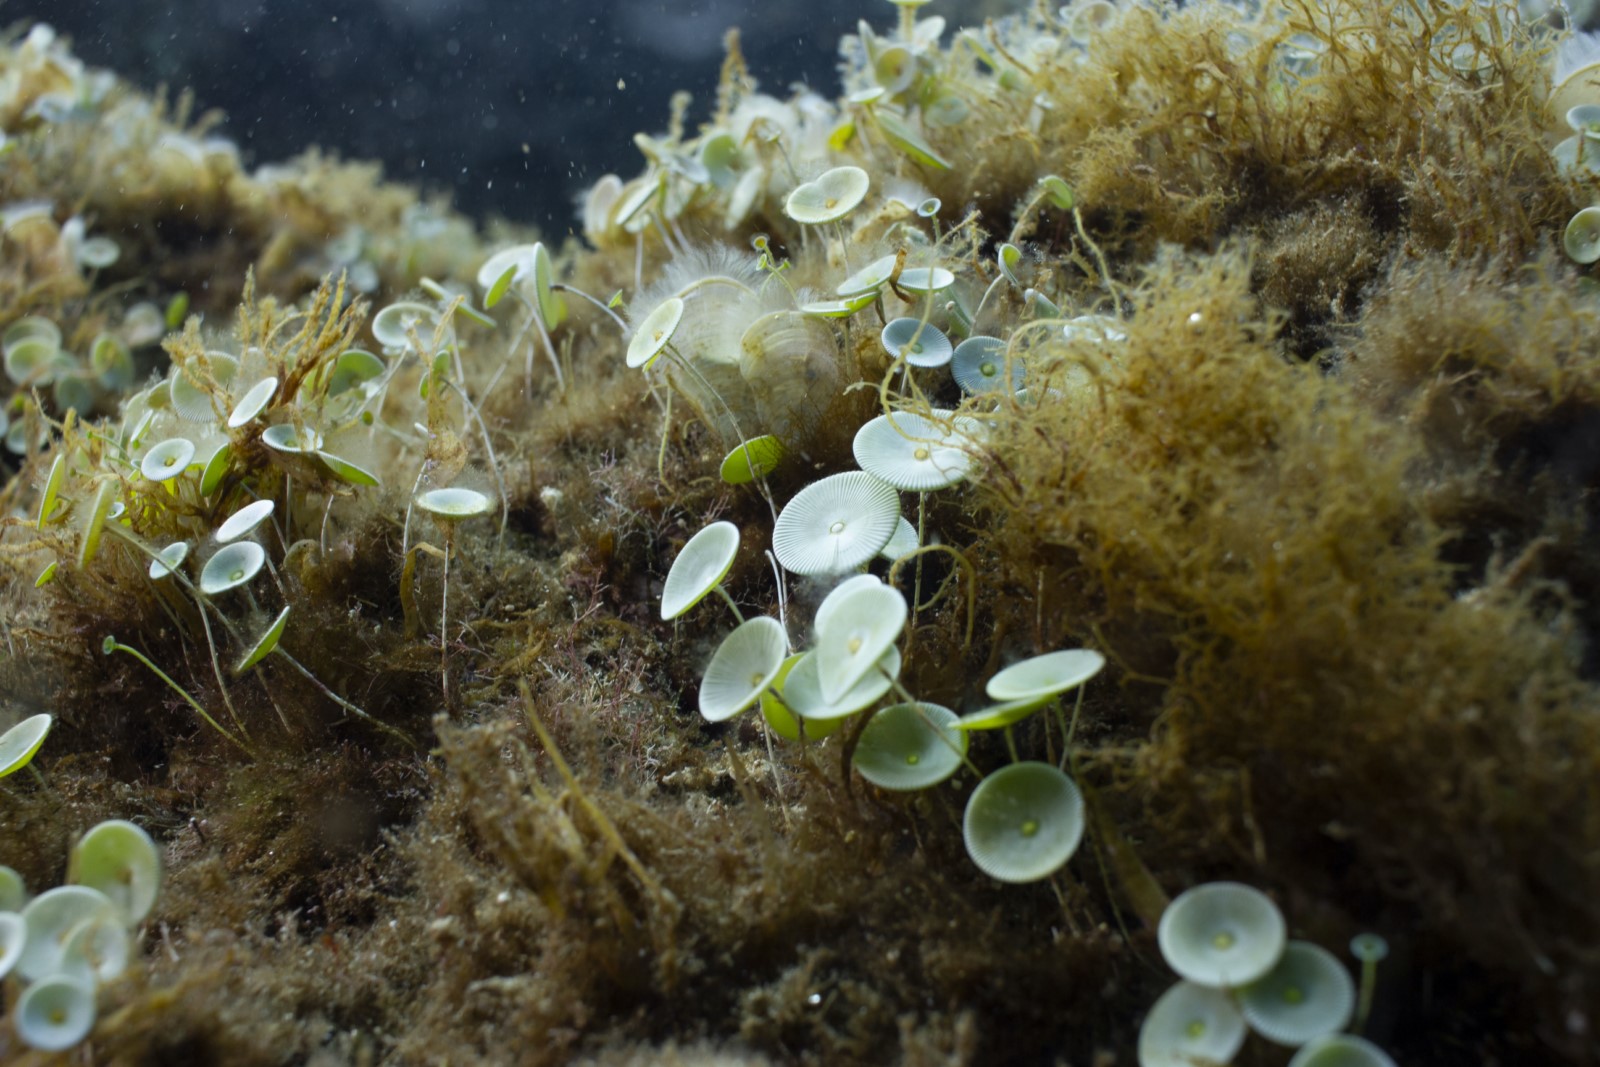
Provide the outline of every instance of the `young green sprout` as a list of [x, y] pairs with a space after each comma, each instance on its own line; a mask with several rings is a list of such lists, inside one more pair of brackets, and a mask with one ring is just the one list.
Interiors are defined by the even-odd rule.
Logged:
[[853, 767], [869, 782], [886, 790], [907, 791], [927, 789], [948, 779], [960, 768], [967, 748], [967, 734], [952, 727], [957, 717], [949, 708], [927, 702], [897, 704], [881, 709], [870, 719], [863, 730], [852, 757]]
[[766, 615], [744, 621], [725, 638], [716, 651], [702, 678], [698, 701], [699, 711], [708, 722], [720, 722], [731, 718], [755, 702], [772, 684], [788, 655], [787, 638], [780, 623]]
[[683, 547], [674, 562], [663, 585], [661, 601], [661, 618], [665, 621], [681, 616], [712, 591], [717, 592], [728, 605], [738, 622], [744, 622], [743, 616], [721, 584], [736, 556], [740, 542], [740, 531], [732, 522], [720, 521], [711, 524], [695, 534]]
[[147, 831], [127, 820], [107, 820], [96, 825], [77, 842], [71, 853], [68, 876], [70, 882], [96, 890], [105, 895], [116, 908], [122, 925], [133, 928], [143, 921], [153, 906], [162, 881], [162, 866], [159, 852]]
[[1243, 1046], [1247, 1033], [1245, 1020], [1231, 999], [1222, 991], [1181, 980], [1168, 989], [1154, 1004], [1140, 1027], [1137, 1051], [1140, 1067], [1193, 1067], [1198, 1064], [1225, 1064], [1230, 1062]]
[[1266, 976], [1239, 991], [1239, 1006], [1251, 1028], [1270, 1042], [1296, 1048], [1313, 1039], [1343, 1029], [1351, 1019], [1356, 1000], [1355, 986], [1345, 968], [1332, 953], [1310, 942], [1290, 940], [1278, 962]]
[[1350, 951], [1361, 963], [1361, 979], [1358, 1004], [1353, 1031], [1358, 1032], [1365, 1030], [1375, 994], [1378, 964], [1390, 953], [1387, 940], [1375, 932], [1362, 932], [1351, 939]]
[[247, 744], [222, 727], [189, 692], [138, 649], [121, 643], [113, 635], [107, 635], [102, 642], [102, 651], [106, 656], [119, 651], [132, 656], [140, 662], [185, 700], [204, 721], [248, 754], [254, 754]]
[[772, 541], [777, 558], [786, 569], [807, 576], [841, 574], [870, 562], [891, 538], [900, 515], [899, 496], [892, 486], [864, 471], [848, 471], [826, 477], [803, 488], [787, 504], [775, 522]]
[[1286, 946], [1286, 927], [1282, 914], [1270, 898], [1255, 888], [1235, 882], [1216, 882], [1193, 887], [1174, 899], [1163, 913], [1158, 925], [1158, 943], [1163, 957], [1176, 973], [1192, 982], [1214, 988], [1239, 988], [1261, 979], [1276, 965]]
[[1338, 1034], [1318, 1038], [1303, 1046], [1289, 1061], [1288, 1067], [1396, 1067], [1395, 1061], [1376, 1045], [1366, 1039], [1350, 1034]]
[[433, 516], [444, 536], [440, 634], [441, 654], [441, 686], [446, 710], [450, 707], [448, 680], [448, 606], [450, 559], [452, 554], [456, 527], [461, 521], [488, 514], [494, 503], [487, 494], [470, 488], [460, 487], [433, 488], [419, 494], [414, 499], [415, 507]]
[[1008, 883], [1027, 883], [1049, 877], [1070, 859], [1081, 841], [1086, 823], [1082, 795], [1069, 777], [1057, 768], [1044, 762], [1015, 762], [987, 776], [973, 791], [966, 806], [963, 827], [965, 846], [974, 863], [989, 877]]
[[96, 1017], [95, 988], [82, 978], [56, 974], [33, 983], [24, 990], [13, 1011], [12, 1023], [19, 1039], [30, 1048], [45, 1052], [61, 1052], [76, 1046], [88, 1036]]
[[724, 484], [741, 485], [763, 478], [777, 467], [784, 454], [782, 443], [776, 436], [764, 435], [740, 443], [729, 452], [720, 465], [719, 475]]

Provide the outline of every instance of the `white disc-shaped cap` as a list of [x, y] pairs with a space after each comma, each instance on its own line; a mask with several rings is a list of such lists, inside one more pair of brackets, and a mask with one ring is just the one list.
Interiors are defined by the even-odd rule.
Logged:
[[1318, 1038], [1306, 1044], [1290, 1059], [1288, 1067], [1396, 1067], [1395, 1061], [1375, 1044], [1359, 1036], [1347, 1034], [1338, 1034]]
[[849, 276], [835, 288], [836, 295], [846, 297], [875, 292], [880, 289], [893, 273], [898, 257], [892, 254], [869, 263]]
[[709, 525], [694, 535], [684, 546], [674, 561], [663, 586], [661, 605], [662, 620], [674, 619], [690, 609], [718, 585], [731, 567], [740, 545], [740, 530], [732, 522], [720, 521]]
[[248, 534], [273, 513], [275, 505], [271, 499], [262, 499], [251, 502], [230, 515], [217, 529], [214, 536], [219, 543], [228, 543]]
[[261, 442], [276, 451], [293, 454], [314, 452], [323, 445], [322, 435], [310, 427], [298, 428], [291, 424], [284, 423], [267, 427], [261, 434]]
[[1245, 1021], [1239, 1010], [1224, 992], [1181, 980], [1158, 998], [1141, 1025], [1137, 1050], [1140, 1067], [1193, 1067], [1197, 1064], [1225, 1064], [1230, 1062], [1243, 1046], [1247, 1033]]
[[1592, 206], [1581, 210], [1574, 215], [1567, 225], [1563, 234], [1563, 247], [1569, 258], [1580, 264], [1590, 264], [1600, 260], [1600, 206]]
[[917, 530], [902, 516], [897, 522], [896, 530], [890, 540], [880, 552], [881, 557], [892, 562], [909, 554], [919, 548]]
[[956, 719], [955, 712], [940, 705], [922, 702], [896, 704], [878, 711], [864, 728], [852, 758], [855, 769], [869, 782], [883, 789], [905, 791], [925, 789], [944, 781], [958, 770], [967, 747], [967, 736], [949, 725]]
[[12, 1023], [20, 1040], [33, 1049], [49, 1052], [65, 1051], [83, 1041], [93, 1027], [96, 1015], [94, 987], [82, 979], [58, 974], [33, 983], [23, 992], [14, 1009]]
[[202, 568], [199, 585], [202, 591], [208, 595], [216, 595], [246, 584], [258, 574], [265, 562], [266, 554], [262, 546], [254, 541], [242, 541], [226, 545], [211, 557]]
[[22, 720], [0, 735], [0, 777], [4, 777], [26, 766], [34, 757], [46, 738], [53, 724], [52, 715], [41, 713]]
[[401, 348], [409, 346], [409, 331], [414, 330], [420, 340], [426, 342], [432, 335], [438, 320], [438, 310], [429, 305], [415, 302], [396, 302], [383, 308], [374, 316], [371, 326], [373, 334], [384, 347]]
[[820, 634], [827, 626], [841, 600], [858, 588], [883, 585], [882, 579], [869, 573], [860, 573], [845, 579], [837, 584], [826, 596], [816, 611], [813, 622], [814, 633]]
[[747, 620], [730, 633], [717, 649], [703, 675], [699, 695], [699, 706], [702, 716], [709, 721], [717, 722], [729, 719], [756, 701], [776, 676], [788, 654], [787, 638], [780, 623], [771, 617], [762, 616]]
[[285, 631], [287, 620], [291, 612], [292, 605], [285, 605], [265, 632], [247, 652], [235, 668], [235, 674], [242, 674], [258, 663], [277, 648]]
[[30, 981], [59, 971], [68, 935], [82, 922], [101, 916], [120, 922], [120, 913], [114, 903], [98, 890], [82, 885], [63, 885], [47, 891], [31, 900], [21, 914], [27, 928], [26, 944], [16, 967], [18, 973]]
[[1349, 948], [1353, 956], [1364, 963], [1376, 963], [1386, 958], [1389, 953], [1389, 946], [1387, 940], [1375, 932], [1360, 932], [1352, 938]]
[[1077, 849], [1085, 828], [1084, 804], [1078, 788], [1067, 775], [1048, 763], [1027, 761], [1009, 765], [989, 775], [973, 791], [966, 808], [963, 826], [966, 848], [974, 863], [989, 876], [1003, 882], [1024, 883], [1044, 879], [1064, 865]]
[[879, 659], [875, 667], [864, 675], [839, 698], [831, 700], [824, 696], [818, 674], [818, 658], [815, 650], [805, 653], [786, 678], [781, 691], [783, 701], [791, 711], [809, 722], [837, 723], [877, 702], [889, 690], [901, 667], [901, 654], [892, 645]]
[[340, 354], [334, 364], [325, 389], [325, 396], [332, 397], [381, 377], [387, 366], [380, 357], [363, 349], [350, 349]]
[[202, 494], [209, 495], [217, 490], [230, 467], [232, 456], [231, 444], [224, 443], [212, 455], [202, 470], [199, 487]]
[[[921, 492], [945, 488], [963, 479], [970, 468], [971, 456], [961, 445], [966, 439], [928, 418], [912, 412], [894, 412], [877, 416], [863, 425], [854, 438], [853, 453], [861, 468], [897, 489]], [[951, 414], [935, 410], [934, 416]]]
[[951, 372], [959, 386], [970, 395], [1001, 391], [1015, 392], [1021, 388], [1025, 377], [1025, 370], [1021, 359], [1010, 359], [1010, 374], [1007, 378], [1007, 358], [1005, 342], [991, 336], [973, 335], [956, 347], [951, 363]]
[[80, 923], [69, 933], [64, 943], [59, 973], [98, 985], [114, 980], [126, 970], [131, 954], [130, 936], [124, 925], [109, 916], [100, 916]]
[[647, 367], [657, 359], [670, 341], [683, 316], [685, 304], [680, 297], [673, 296], [666, 299], [652, 311], [638, 326], [629, 342], [626, 357], [627, 367], [636, 369]]
[[141, 460], [140, 469], [145, 478], [158, 482], [168, 480], [182, 473], [195, 453], [195, 443], [182, 437], [166, 439], [151, 447]]
[[180, 541], [169, 544], [160, 550], [157, 554], [159, 558], [151, 561], [147, 570], [152, 580], [159, 580], [168, 576], [180, 565], [187, 556], [189, 549], [188, 543]]
[[830, 169], [815, 179], [797, 186], [789, 195], [785, 204], [785, 213], [802, 224], [815, 225], [833, 222], [850, 213], [861, 203], [870, 187], [870, 176], [861, 168], [847, 165]]
[[896, 588], [881, 584], [874, 586], [862, 586], [841, 597], [829, 614], [826, 628], [819, 630], [815, 653], [818, 678], [823, 698], [830, 703], [840, 701], [888, 653], [902, 632], [908, 612], [904, 597]]
[[485, 493], [465, 487], [446, 487], [426, 491], [415, 497], [415, 506], [444, 520], [460, 520], [488, 514], [492, 505], [492, 499]]
[[1250, 1027], [1270, 1042], [1296, 1048], [1313, 1039], [1342, 1030], [1351, 1020], [1356, 1002], [1356, 988], [1347, 970], [1331, 952], [1311, 942], [1290, 940], [1280, 959], [1267, 975], [1239, 992], [1239, 1005]]
[[266, 377], [255, 383], [238, 401], [227, 419], [227, 426], [231, 429], [242, 427], [257, 416], [271, 400], [279, 385], [277, 377]]
[[1103, 654], [1087, 649], [1069, 649], [1044, 654], [1015, 663], [994, 675], [985, 686], [989, 698], [1001, 701], [1014, 701], [1054, 695], [1079, 686], [1097, 674], [1105, 665]]
[[950, 362], [954, 349], [949, 339], [943, 332], [915, 317], [903, 317], [892, 320], [883, 328], [880, 337], [885, 350], [896, 359], [904, 357], [910, 365], [929, 368], [942, 366]]
[[1216, 882], [1193, 887], [1174, 899], [1163, 913], [1158, 926], [1158, 944], [1168, 965], [1182, 977], [1194, 983], [1215, 988], [1238, 988], [1264, 977], [1279, 960], [1286, 944], [1286, 924], [1280, 911], [1266, 894], [1242, 883]]
[[900, 512], [899, 496], [893, 487], [865, 471], [850, 471], [828, 476], [804, 488], [788, 502], [774, 526], [772, 542], [777, 558], [786, 569], [809, 577], [847, 572], [872, 560], [893, 535]]
[[20, 958], [26, 943], [26, 925], [19, 913], [8, 911], [0, 911], [0, 980], [9, 974]]
[[143, 920], [153, 905], [161, 883], [162, 869], [159, 851], [147, 832], [134, 823], [124, 820], [106, 820], [91, 828], [74, 846], [70, 863], [70, 876], [73, 883], [99, 890], [116, 906], [126, 926], [134, 926]]

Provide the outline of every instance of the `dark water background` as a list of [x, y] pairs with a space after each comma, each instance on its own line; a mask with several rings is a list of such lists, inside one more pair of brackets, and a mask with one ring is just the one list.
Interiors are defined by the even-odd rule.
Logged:
[[[143, 87], [191, 88], [200, 106], [226, 112], [223, 134], [238, 142], [250, 164], [284, 159], [316, 143], [345, 157], [382, 160], [388, 177], [449, 191], [457, 207], [477, 216], [496, 214], [539, 225], [556, 237], [572, 226], [575, 194], [609, 169], [629, 177], [643, 168], [631, 134], [665, 129], [670, 95], [681, 87], [694, 95], [691, 124], [703, 120], [712, 106], [727, 26], [740, 26], [748, 63], [764, 90], [782, 96], [791, 83], [803, 82], [830, 97], [837, 93], [837, 40], [865, 17], [880, 32], [892, 26], [898, 12], [884, 0], [234, 0], [0, 0], [0, 26], [44, 20], [71, 39], [78, 55]], [[970, 0], [940, 0], [922, 13], [945, 15], [954, 29], [1001, 5]]]

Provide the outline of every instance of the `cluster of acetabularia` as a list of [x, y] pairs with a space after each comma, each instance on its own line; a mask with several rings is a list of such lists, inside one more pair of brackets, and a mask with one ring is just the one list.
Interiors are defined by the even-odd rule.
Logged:
[[1265, 893], [1240, 883], [1218, 882], [1193, 887], [1173, 900], [1162, 913], [1157, 932], [1161, 955], [1181, 979], [1157, 999], [1140, 1028], [1138, 1052], [1141, 1067], [1187, 1067], [1196, 1063], [1227, 1064], [1238, 1054], [1251, 1030], [1274, 1044], [1298, 1049], [1289, 1067], [1394, 1067], [1394, 1060], [1360, 1034], [1371, 1006], [1377, 962], [1387, 953], [1386, 943], [1376, 934], [1360, 934], [1351, 942], [1352, 953], [1363, 963], [1360, 992], [1339, 958], [1313, 942], [1289, 939], [1283, 914]]
[[68, 883], [30, 898], [22, 879], [12, 868], [0, 866], [0, 980], [19, 979], [26, 984], [11, 1011], [11, 1025], [23, 1044], [45, 1052], [69, 1049], [85, 1038], [96, 1020], [96, 988], [120, 976], [133, 956], [135, 932], [151, 910], [160, 888], [163, 867], [155, 844], [142, 828], [124, 820], [110, 820], [92, 827], [74, 846], [70, 858]]

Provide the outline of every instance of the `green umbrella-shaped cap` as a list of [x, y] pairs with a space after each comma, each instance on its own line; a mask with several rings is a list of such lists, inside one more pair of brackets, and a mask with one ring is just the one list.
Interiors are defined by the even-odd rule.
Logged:
[[292, 605], [286, 605], [275, 618], [273, 622], [239, 662], [235, 669], [235, 674], [242, 674], [258, 663], [277, 648], [285, 631], [287, 620], [291, 612]]
[[680, 297], [673, 296], [666, 299], [652, 311], [638, 326], [629, 342], [626, 357], [627, 367], [636, 369], [645, 368], [652, 364], [666, 348], [683, 317], [685, 304]]
[[948, 779], [960, 766], [967, 747], [967, 735], [950, 727], [956, 718], [954, 711], [936, 704], [922, 702], [897, 704], [880, 710], [864, 728], [853, 756], [853, 764], [864, 779], [881, 788], [900, 791], [925, 789]]
[[890, 688], [901, 667], [901, 654], [892, 645], [878, 660], [874, 669], [867, 672], [841, 696], [832, 700], [823, 695], [818, 674], [818, 654], [816, 650], [805, 653], [784, 681], [781, 693], [784, 702], [790, 710], [809, 722], [836, 723], [876, 703]]
[[275, 451], [292, 454], [313, 453], [323, 445], [322, 435], [315, 430], [307, 427], [302, 430], [291, 424], [285, 423], [267, 427], [261, 434], [261, 442]]
[[1266, 976], [1239, 992], [1239, 1005], [1251, 1028], [1273, 1043], [1296, 1048], [1317, 1037], [1340, 1031], [1351, 1021], [1356, 1001], [1356, 988], [1347, 971], [1333, 954], [1313, 943], [1290, 940], [1277, 964]]
[[1050, 702], [1051, 696], [1045, 695], [997, 704], [964, 715], [958, 720], [957, 728], [963, 731], [1003, 729], [1027, 718]]
[[214, 536], [219, 543], [229, 543], [251, 532], [273, 512], [275, 505], [271, 499], [260, 499], [247, 504], [228, 517], [217, 529]]
[[[782, 695], [789, 676], [801, 661], [810, 657], [810, 652], [793, 654], [787, 657], [771, 684], [761, 695], [760, 708], [764, 719], [777, 735], [787, 741], [798, 742], [801, 738], [800, 730], [801, 722], [772, 690], [776, 689]], [[845, 721], [841, 719], [806, 720], [804, 724], [806, 740], [817, 741], [835, 732]]]
[[1193, 887], [1173, 900], [1164, 911], [1158, 926], [1158, 944], [1167, 963], [1182, 977], [1201, 985], [1217, 988], [1238, 988], [1264, 977], [1280, 959], [1286, 943], [1286, 926], [1280, 911], [1267, 895], [1252, 887], [1235, 882], [1216, 882]]
[[929, 368], [942, 366], [950, 362], [953, 352], [950, 340], [943, 332], [917, 318], [903, 317], [892, 320], [884, 327], [880, 336], [881, 342], [889, 355], [897, 359], [903, 357], [913, 366]]
[[409, 331], [414, 330], [422, 341], [431, 337], [439, 319], [438, 311], [430, 305], [416, 302], [397, 302], [386, 306], [374, 316], [371, 326], [373, 334], [383, 346], [390, 348], [403, 348], [409, 345]]
[[15, 966], [26, 943], [26, 925], [18, 913], [8, 910], [0, 911], [0, 979], [4, 978]]
[[967, 803], [963, 826], [966, 848], [974, 863], [989, 876], [1002, 882], [1023, 883], [1044, 879], [1063, 866], [1077, 849], [1085, 828], [1084, 804], [1078, 788], [1067, 775], [1048, 763], [1027, 761], [1009, 765], [989, 775], [974, 790]]
[[154, 904], [162, 879], [162, 866], [159, 852], [149, 834], [134, 823], [124, 820], [108, 820], [98, 824], [85, 834], [73, 848], [69, 868], [69, 878], [73, 883], [101, 891], [116, 907], [125, 926], [135, 926], [145, 918]]
[[1137, 1050], [1140, 1067], [1195, 1067], [1199, 1064], [1227, 1064], [1239, 1052], [1246, 1038], [1245, 1019], [1226, 993], [1181, 980], [1166, 991], [1154, 1004], [1141, 1025]]
[[1339, 1034], [1317, 1038], [1302, 1047], [1290, 1060], [1288, 1067], [1396, 1067], [1395, 1061], [1376, 1045], [1369, 1041], [1356, 1035]]
[[1580, 264], [1590, 264], [1600, 260], [1600, 205], [1582, 209], [1573, 216], [1567, 225], [1563, 234], [1563, 247], [1569, 258]]
[[791, 192], [785, 203], [785, 212], [793, 219], [804, 224], [815, 225], [833, 222], [850, 213], [864, 198], [870, 187], [870, 178], [865, 170], [854, 166], [841, 166], [830, 169], [812, 181], [801, 184]]
[[662, 620], [674, 619], [685, 613], [716, 587], [731, 567], [740, 543], [740, 531], [732, 522], [720, 521], [709, 525], [694, 535], [684, 546], [674, 561], [663, 586], [661, 605]]
[[865, 471], [849, 471], [828, 476], [805, 487], [788, 502], [774, 525], [772, 544], [779, 561], [786, 569], [807, 576], [839, 574], [870, 562], [893, 535], [900, 512], [899, 496], [893, 487]]
[[702, 678], [698, 705], [702, 715], [707, 721], [718, 722], [729, 719], [753, 703], [772, 682], [788, 655], [787, 639], [780, 622], [769, 617], [762, 616], [747, 620], [730, 633], [717, 649]]
[[426, 491], [415, 497], [415, 506], [447, 522], [458, 521], [487, 514], [491, 510], [492, 500], [486, 493], [463, 487], [446, 487]]
[[202, 569], [199, 585], [202, 591], [208, 595], [216, 595], [246, 584], [255, 577], [265, 563], [266, 555], [261, 545], [253, 540], [228, 544], [212, 556]]
[[0, 735], [0, 779], [21, 769], [31, 762], [49, 733], [53, 723], [53, 717], [45, 712], [22, 720]]
[[21, 914], [27, 928], [27, 939], [15, 969], [22, 977], [34, 980], [60, 971], [67, 937], [79, 923], [101, 917], [120, 919], [120, 913], [114, 903], [96, 888], [79, 885], [64, 885], [44, 892], [30, 901]]
[[891, 276], [898, 261], [897, 255], [890, 254], [876, 260], [850, 275], [836, 287], [835, 293], [842, 297], [849, 297], [878, 291]]
[[908, 611], [903, 595], [893, 587], [880, 584], [861, 586], [842, 596], [829, 613], [826, 628], [819, 630], [815, 652], [817, 676], [823, 698], [830, 703], [839, 701], [864, 678], [893, 646], [904, 626]]
[[1008, 390], [1014, 393], [1022, 387], [1025, 371], [1022, 360], [1011, 358], [1009, 380], [1007, 374], [1006, 343], [992, 336], [973, 335], [956, 347], [951, 363], [951, 374], [964, 392], [972, 395]]
[[[29, 898], [24, 880], [20, 874], [11, 867], [0, 865], [0, 913], [17, 912], [24, 906]], [[0, 968], [0, 978], [6, 972]]]
[[182, 437], [167, 439], [152, 446], [142, 459], [140, 465], [141, 473], [149, 480], [158, 482], [168, 480], [182, 473], [195, 453], [195, 443]]
[[[940, 426], [937, 422], [914, 412], [896, 412], [877, 416], [859, 428], [853, 442], [853, 453], [860, 467], [898, 489], [922, 492], [945, 488], [963, 479], [970, 468], [971, 457], [963, 446], [965, 438]], [[952, 413], [935, 410], [933, 416], [947, 416]]]
[[96, 1016], [96, 1002], [94, 987], [82, 978], [56, 974], [30, 984], [19, 999], [13, 1012], [12, 1024], [20, 1040], [30, 1048], [47, 1052], [60, 1052], [74, 1047], [86, 1038], [93, 1027]]
[[1092, 650], [1071, 649], [1048, 653], [1015, 663], [993, 676], [986, 685], [986, 692], [993, 700], [1014, 701], [1043, 696], [1051, 696], [1083, 684], [1104, 668], [1104, 656]]

